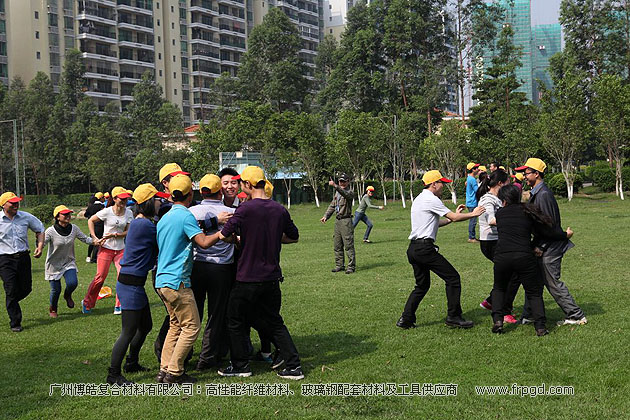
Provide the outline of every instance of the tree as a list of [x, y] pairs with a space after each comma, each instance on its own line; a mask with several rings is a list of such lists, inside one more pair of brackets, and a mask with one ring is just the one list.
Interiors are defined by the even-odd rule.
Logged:
[[83, 78], [85, 71], [84, 63], [79, 50], [75, 49], [70, 49], [65, 52], [64, 63], [60, 83], [60, 99], [67, 110], [72, 111], [84, 96], [83, 89], [85, 82]]
[[297, 115], [291, 128], [290, 136], [295, 138], [297, 147], [297, 158], [301, 168], [305, 173], [309, 183], [314, 192], [316, 205], [320, 207], [318, 195], [318, 189], [323, 178], [323, 174], [326, 159], [325, 157], [326, 149], [322, 118], [315, 114], [310, 114], [302, 113]]
[[278, 8], [271, 8], [265, 17], [262, 24], [254, 27], [248, 39], [248, 51], [244, 55], [238, 74], [239, 79], [238, 92], [241, 99], [268, 103], [272, 105], [275, 110], [281, 111], [298, 108], [307, 94], [309, 85], [308, 80], [304, 77], [306, 70], [299, 53], [302, 44], [296, 25]]
[[592, 128], [590, 123], [586, 100], [587, 96], [585, 92], [587, 83], [586, 72], [578, 68], [574, 58], [569, 53], [563, 52], [555, 55], [550, 61], [550, 71], [554, 86], [553, 92], [543, 89], [542, 93], [540, 123], [543, 147], [560, 166], [566, 183], [569, 202], [573, 197], [573, 185], [576, 174], [576, 167], [585, 147], [586, 141]]
[[455, 185], [462, 172], [461, 168], [465, 165], [467, 159], [464, 152], [467, 143], [473, 140], [473, 131], [466, 127], [464, 123], [458, 120], [449, 120], [442, 123], [440, 132], [435, 134], [431, 134], [425, 141], [422, 148], [427, 160], [431, 163], [431, 168], [440, 170], [443, 175], [453, 180], [453, 183], [448, 184], [453, 204], [457, 203]]
[[615, 189], [618, 196], [624, 201], [622, 169], [625, 155], [625, 150], [629, 145], [628, 139], [630, 132], [630, 85], [624, 84], [619, 75], [603, 75], [595, 81], [593, 107], [597, 133], [605, 150], [609, 151], [615, 163]]

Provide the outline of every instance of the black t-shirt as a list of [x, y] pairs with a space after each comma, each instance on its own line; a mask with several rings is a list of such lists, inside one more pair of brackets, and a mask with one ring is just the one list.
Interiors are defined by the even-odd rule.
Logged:
[[[89, 218], [97, 213], [106, 207], [101, 203], [96, 203], [96, 202], [90, 205], [89, 205], [85, 212], [85, 217], [89, 219]], [[100, 239], [103, 235], [104, 229], [104, 225], [103, 221], [99, 220], [94, 223], [95, 235]]]

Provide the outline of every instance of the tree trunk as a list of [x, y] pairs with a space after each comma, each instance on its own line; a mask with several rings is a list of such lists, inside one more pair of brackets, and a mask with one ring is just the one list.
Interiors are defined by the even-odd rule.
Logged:
[[320, 203], [319, 201], [317, 188], [313, 185], [315, 185], [315, 183], [311, 181], [312, 183], [312, 188], [314, 192], [316, 205], [318, 209], [320, 207]]
[[616, 160], [616, 189], [621, 200], [625, 199], [623, 191], [623, 187], [622, 166], [621, 157], [618, 157], [614, 160]]
[[451, 191], [451, 197], [452, 203], [456, 205], [457, 203], [457, 198], [455, 189], [454, 187]]
[[384, 206], [388, 205], [387, 204], [387, 198], [386, 194], [385, 183], [383, 178], [381, 178], [381, 185], [383, 193], [383, 198]]
[[569, 176], [569, 172], [566, 169], [562, 171], [564, 176], [567, 187], [567, 195], [569, 203], [572, 200], [573, 196], [573, 190], [574, 180], [573, 178]]
[[403, 184], [401, 181], [399, 184], [400, 188], [400, 192], [402, 203], [403, 208], [406, 208], [406, 202], [404, 193]]

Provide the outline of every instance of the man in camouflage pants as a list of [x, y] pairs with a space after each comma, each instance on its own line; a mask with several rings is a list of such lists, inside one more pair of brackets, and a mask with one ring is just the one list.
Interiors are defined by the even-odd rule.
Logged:
[[352, 221], [352, 207], [353, 193], [349, 187], [349, 178], [347, 174], [343, 174], [338, 178], [339, 186], [331, 179], [328, 184], [334, 187], [335, 193], [333, 199], [321, 221], [324, 224], [336, 211], [336, 219], [334, 231], [334, 241], [335, 261], [336, 265], [332, 272], [339, 272], [344, 270], [344, 248], [348, 258], [348, 264], [345, 273], [348, 274], [354, 273], [356, 268], [354, 242], [354, 231]]

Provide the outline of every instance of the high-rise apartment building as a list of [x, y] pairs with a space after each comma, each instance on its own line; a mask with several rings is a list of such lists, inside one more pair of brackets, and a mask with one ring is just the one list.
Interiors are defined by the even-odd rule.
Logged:
[[5, 2], [4, 0], [0, 0], [0, 83], [5, 83], [3, 84], [8, 85], [8, 58], [7, 39], [6, 35]]
[[533, 103], [539, 104], [541, 91], [538, 87], [538, 80], [542, 81], [549, 89], [553, 84], [550, 75], [548, 71], [550, 58], [555, 54], [561, 51], [561, 24], [547, 24], [543, 25], [535, 25], [533, 28], [533, 43], [532, 47], [533, 55]]
[[[546, 70], [549, 65], [549, 58], [554, 54], [561, 51], [561, 24], [556, 24], [531, 26], [531, 0], [501, 0], [501, 5], [506, 9], [502, 25], [510, 25], [514, 32], [513, 43], [521, 49], [521, 66], [516, 69], [516, 76], [521, 85], [517, 90], [526, 94], [527, 98], [535, 103], [539, 102], [539, 91], [537, 87], [537, 80], [542, 80], [547, 86], [551, 87], [551, 80]], [[486, 50], [482, 61], [477, 67], [483, 74], [492, 64], [492, 58], [495, 52], [494, 50]]]

